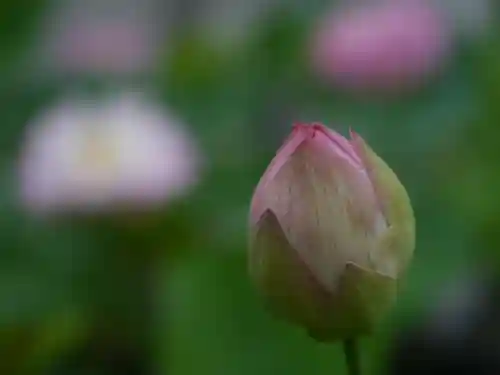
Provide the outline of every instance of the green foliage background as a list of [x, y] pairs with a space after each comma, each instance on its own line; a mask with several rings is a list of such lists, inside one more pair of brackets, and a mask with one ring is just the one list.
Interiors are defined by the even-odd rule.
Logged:
[[[32, 41], [35, 20], [45, 8], [42, 1], [3, 2], [0, 8], [0, 282], [0, 369], [2, 374], [57, 374], [54, 369], [97, 332], [118, 332], [119, 342], [151, 342], [154, 354], [152, 361], [158, 374], [188, 375], [195, 374], [285, 374], [344, 373], [341, 347], [316, 344], [300, 329], [275, 320], [267, 313], [253, 291], [246, 274], [246, 214], [253, 188], [294, 121], [320, 121], [344, 133], [350, 126], [360, 133], [398, 174], [410, 192], [415, 208], [418, 226], [416, 257], [396, 310], [375, 336], [364, 340], [364, 358], [368, 373], [383, 373], [393, 333], [416, 320], [425, 307], [432, 303], [441, 284], [476, 265], [498, 263], [500, 207], [500, 109], [500, 39], [496, 25], [481, 38], [470, 41], [457, 40], [453, 56], [442, 73], [416, 92], [381, 98], [352, 96], [323, 84], [309, 72], [306, 57], [307, 39], [318, 10], [312, 4], [309, 12], [278, 10], [262, 21], [249, 37], [235, 48], [217, 49], [194, 28], [179, 29], [173, 41], [173, 50], [157, 79], [147, 85], [192, 128], [208, 160], [202, 185], [184, 201], [168, 206], [163, 214], [147, 219], [129, 218], [138, 225], [124, 226], [122, 218], [109, 218], [42, 221], [24, 214], [17, 200], [15, 165], [24, 129], [31, 117], [74, 85], [66, 80], [38, 80], [16, 68], [16, 61]], [[145, 314], [140, 308], [144, 291], [141, 287], [143, 273], [154, 274], [154, 307]], [[98, 93], [104, 88], [84, 80], [76, 85]], [[140, 336], [146, 329], [154, 333], [153, 338]], [[95, 374], [97, 370], [90, 370], [73, 374]]]

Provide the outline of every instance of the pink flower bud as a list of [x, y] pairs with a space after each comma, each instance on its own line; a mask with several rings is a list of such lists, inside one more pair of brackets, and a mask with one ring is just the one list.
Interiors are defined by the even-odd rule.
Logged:
[[424, 0], [414, 0], [392, 1], [388, 0], [371, 4], [365, 4], [335, 11], [327, 15], [314, 38], [312, 54], [314, 68], [319, 75], [347, 88], [358, 89], [391, 89], [417, 85], [441, 66], [448, 51], [450, 43], [450, 33], [447, 25], [435, 9]]
[[276, 313], [307, 328], [313, 336], [319, 339], [347, 338], [370, 332], [378, 318], [393, 302], [397, 280], [406, 268], [411, 258], [414, 246], [414, 219], [409, 199], [405, 190], [393, 172], [365, 143], [360, 136], [353, 133], [350, 141], [320, 124], [296, 125], [291, 135], [280, 149], [258, 184], [251, 203], [250, 224], [250, 272], [260, 291]]
[[134, 94], [127, 93], [103, 102], [92, 102], [80, 100], [67, 100], [46, 111], [28, 126], [20, 163], [20, 188], [22, 201], [28, 210], [35, 213], [70, 212], [114, 211], [124, 208], [128, 210], [146, 210], [157, 207], [183, 194], [198, 180], [199, 156], [193, 139], [181, 123], [160, 107]]

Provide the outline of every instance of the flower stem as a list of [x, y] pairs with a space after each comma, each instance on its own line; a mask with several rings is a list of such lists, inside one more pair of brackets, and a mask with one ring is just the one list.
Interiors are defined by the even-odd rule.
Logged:
[[359, 348], [358, 343], [356, 339], [347, 339], [343, 341], [343, 345], [346, 364], [347, 370], [347, 375], [361, 375], [360, 357], [359, 352]]

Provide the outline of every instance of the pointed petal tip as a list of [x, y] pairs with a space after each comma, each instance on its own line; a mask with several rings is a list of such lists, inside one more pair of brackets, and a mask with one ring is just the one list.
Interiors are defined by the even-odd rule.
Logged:
[[364, 153], [365, 146], [365, 142], [362, 136], [350, 127], [349, 130], [350, 139], [349, 142], [357, 155], [363, 159], [360, 155]]
[[268, 219], [268, 218], [273, 219], [277, 221], [277, 217], [275, 213], [269, 208], [266, 208], [263, 213], [262, 213], [258, 219], [258, 221], [262, 221]]
[[301, 131], [306, 130], [310, 128], [312, 124], [311, 123], [303, 122], [294, 122], [292, 126], [293, 131]]
[[299, 131], [304, 133], [302, 134], [308, 135], [314, 137], [315, 133], [320, 132], [324, 134], [330, 138], [345, 138], [339, 133], [328, 127], [321, 122], [310, 122], [306, 123], [302, 122], [295, 122], [292, 126], [293, 131]]
[[279, 222], [277, 216], [271, 209], [267, 208], [263, 211], [262, 212], [258, 204], [252, 206], [250, 213], [250, 222], [254, 224], [251, 225], [260, 225], [261, 223], [271, 221], [271, 222], [279, 224]]
[[[308, 131], [306, 132], [317, 131], [322, 132], [330, 137], [334, 137], [345, 138], [343, 135], [322, 123], [323, 122], [294, 122], [292, 125], [292, 130], [295, 131]], [[356, 137], [360, 137], [358, 133], [357, 133], [349, 126], [349, 133], [352, 138]]]
[[316, 123], [308, 123], [298, 122], [293, 124], [292, 130], [292, 134], [296, 134], [297, 133], [301, 135], [305, 138], [314, 138], [315, 134], [315, 133], [318, 129]]
[[349, 126], [349, 133], [351, 140], [354, 140], [358, 135], [353, 129], [353, 128]]
[[333, 141], [338, 142], [342, 142], [342, 143], [346, 141], [346, 138], [340, 133], [325, 125], [321, 123], [313, 123], [312, 126], [315, 130], [321, 132]]
[[356, 142], [360, 140], [360, 139], [363, 140], [363, 138], [351, 127], [349, 127], [349, 133], [351, 141]]

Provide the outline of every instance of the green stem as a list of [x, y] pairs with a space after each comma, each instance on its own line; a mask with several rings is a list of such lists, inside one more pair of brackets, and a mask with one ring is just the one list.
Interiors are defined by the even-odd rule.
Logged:
[[361, 375], [360, 355], [358, 343], [356, 339], [347, 339], [343, 341], [343, 345], [346, 364], [347, 370], [348, 375]]

